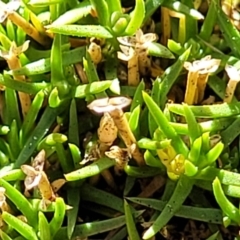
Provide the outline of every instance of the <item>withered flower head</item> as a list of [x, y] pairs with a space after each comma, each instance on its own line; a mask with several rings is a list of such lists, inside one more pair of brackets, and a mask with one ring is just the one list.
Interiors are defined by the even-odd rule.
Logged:
[[211, 73], [215, 72], [218, 68], [220, 64], [221, 60], [219, 59], [211, 59], [211, 55], [208, 55], [203, 58], [199, 60], [194, 61], [193, 63], [187, 62], [184, 63], [184, 67], [189, 71], [198, 71], [200, 74]]
[[121, 148], [117, 146], [112, 146], [110, 149], [110, 151], [106, 151], [105, 154], [108, 157], [115, 160], [116, 162], [115, 168], [114, 168], [117, 175], [120, 175], [124, 168], [128, 163], [129, 159], [131, 156], [131, 154], [127, 148]]
[[[43, 150], [38, 154], [33, 161], [33, 166], [26, 165], [22, 165], [21, 167], [22, 171], [26, 174], [26, 177], [24, 182], [26, 190], [28, 190], [32, 189], [36, 187], [39, 189], [40, 194], [41, 194], [44, 206], [45, 206], [46, 203], [50, 203], [51, 201], [55, 200], [55, 195], [52, 187], [45, 172], [43, 171], [43, 167], [45, 160], [45, 151]], [[58, 183], [57, 182], [56, 187], [60, 184]]]
[[133, 37], [126, 36], [124, 37], [119, 37], [118, 40], [120, 43], [120, 47], [122, 51], [122, 53], [118, 52], [118, 57], [123, 60], [128, 61], [128, 68], [131, 73], [132, 77], [128, 77], [132, 79], [130, 79], [131, 84], [129, 85], [137, 85], [139, 81], [139, 79], [137, 81], [137, 83], [135, 83], [134, 78], [138, 78], [139, 78], [139, 74], [138, 72], [140, 72], [140, 74], [144, 76], [149, 75], [147, 74], [151, 72], [151, 61], [148, 55], [148, 51], [149, 45], [153, 42], [157, 40], [157, 35], [153, 33], [151, 33], [143, 34], [142, 30], [140, 28]]
[[34, 188], [35, 187], [37, 187], [40, 181], [41, 177], [41, 173], [38, 171], [37, 171], [32, 167], [28, 165], [22, 165], [21, 167], [22, 171], [26, 174], [26, 179], [25, 177], [24, 183], [26, 190], [30, 190]]
[[[127, 148], [129, 148], [134, 144], [136, 144], [136, 139], [131, 130], [127, 119], [122, 110], [124, 108], [130, 105], [131, 101], [131, 99], [124, 97], [115, 97], [111, 98], [106, 98], [94, 100], [91, 104], [88, 105], [88, 108], [93, 111], [97, 113], [103, 113], [108, 112], [109, 114], [112, 118], [118, 130], [119, 134], [121, 137]], [[140, 152], [138, 147], [136, 146], [135, 150], [136, 151], [132, 152], [132, 157], [136, 160], [139, 165], [144, 165], [144, 160], [141, 152]]]
[[184, 102], [188, 104], [198, 103], [202, 101], [204, 97], [204, 94], [207, 83], [210, 73], [211, 73], [215, 72], [218, 68], [220, 64], [221, 60], [219, 59], [211, 59], [211, 55], [209, 55], [199, 60], [197, 60], [192, 63], [188, 62], [184, 62], [184, 67], [188, 70], [187, 87]]
[[158, 38], [156, 34], [152, 33], [143, 34], [142, 30], [140, 29], [136, 32], [135, 36], [131, 37], [127, 36], [123, 37], [118, 37], [118, 40], [122, 45], [137, 48], [144, 48], [146, 49], [148, 47], [149, 43], [156, 41]]
[[8, 14], [14, 11], [17, 11], [21, 4], [21, 1], [19, 0], [14, 0], [10, 1], [6, 4], [1, 1], [0, 4], [0, 9], [1, 7], [0, 14], [0, 23], [3, 23], [5, 21], [8, 16]]
[[19, 55], [28, 49], [30, 41], [28, 40], [24, 42], [22, 46], [17, 47], [16, 43], [14, 41], [11, 43], [11, 47], [10, 47], [9, 51], [6, 51], [0, 50], [0, 56], [6, 60], [10, 60], [14, 57], [18, 56]]
[[111, 98], [104, 98], [95, 100], [88, 105], [88, 108], [93, 111], [97, 113], [101, 113], [110, 112], [116, 109], [122, 109], [130, 105], [131, 101], [131, 99], [130, 98], [122, 97], [115, 97]]

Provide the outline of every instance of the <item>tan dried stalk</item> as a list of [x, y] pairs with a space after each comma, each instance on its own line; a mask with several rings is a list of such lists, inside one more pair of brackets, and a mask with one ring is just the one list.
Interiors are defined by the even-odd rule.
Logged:
[[185, 62], [184, 65], [184, 66], [188, 71], [187, 82], [185, 95], [184, 100], [184, 102], [190, 105], [194, 104], [195, 102], [195, 97], [197, 90], [197, 82], [198, 76], [199, 74], [197, 70], [193, 68], [191, 64], [189, 62]]
[[209, 96], [209, 97], [201, 102], [202, 105], [211, 105], [215, 103], [215, 96]]
[[82, 83], [85, 84], [89, 83], [85, 72], [83, 67], [82, 63], [78, 63], [74, 64], [74, 65], [76, 72], [78, 75]]
[[163, 28], [162, 35], [162, 44], [167, 45], [168, 41], [171, 37], [171, 17], [178, 18], [179, 20], [179, 29], [178, 41], [182, 43], [185, 38], [186, 32], [186, 20], [185, 15], [169, 9], [164, 7], [161, 7], [161, 13], [162, 19], [161, 24], [162, 22], [162, 30]]
[[179, 28], [178, 37], [178, 41], [183, 44], [186, 38], [186, 16], [183, 14], [175, 11], [169, 10], [169, 14], [171, 17], [178, 18], [179, 20]]
[[188, 71], [187, 85], [184, 102], [188, 104], [195, 104], [199, 103], [203, 101], [204, 97], [205, 90], [209, 76], [209, 75], [217, 70], [220, 64], [221, 60], [217, 59], [211, 59], [211, 55], [208, 55], [201, 59], [202, 60], [197, 60], [192, 63], [188, 62], [184, 62], [184, 66]]
[[[151, 58], [148, 57], [148, 47], [151, 42], [156, 41], [158, 37], [157, 36], [156, 34], [152, 33], [143, 34], [142, 30], [140, 28], [133, 37], [119, 37], [118, 40], [121, 44], [120, 47], [123, 53], [119, 52], [118, 53], [119, 58], [124, 60], [125, 57], [125, 61], [129, 61], [130, 58], [133, 61], [131, 62], [128, 67], [131, 68], [133, 67], [138, 69], [138, 71], [135, 70], [135, 71], [137, 75], [139, 71], [142, 76], [146, 76], [147, 74], [151, 72]], [[136, 60], [135, 57], [137, 57], [137, 60], [138, 64], [136, 64]], [[132, 48], [133, 50], [130, 49]]]
[[171, 37], [171, 27], [170, 20], [169, 9], [164, 7], [161, 7], [161, 22], [162, 32], [161, 43], [166, 46], [168, 41]]
[[120, 45], [122, 52], [118, 52], [118, 59], [122, 60], [127, 62], [128, 72], [128, 85], [131, 86], [136, 86], [138, 85], [140, 81], [139, 70], [138, 61], [138, 57], [136, 52], [133, 48]]
[[[7, 61], [9, 69], [13, 70], [21, 67], [21, 63], [18, 57], [22, 52], [26, 51], [29, 45], [29, 41], [27, 41], [22, 45], [23, 46], [17, 47], [15, 42], [12, 42], [11, 45], [10, 49], [7, 53], [7, 51], [1, 51], [0, 49], [0, 56], [4, 58]], [[22, 113], [24, 118], [25, 117], [31, 105], [31, 100], [29, 94], [21, 92], [18, 92]], [[25, 81], [25, 76], [21, 75], [19, 76], [13, 76], [15, 80], [21, 81]]]
[[239, 70], [235, 67], [234, 66], [226, 65], [225, 69], [229, 77], [229, 79], [225, 92], [224, 102], [229, 103], [232, 101], [234, 94], [235, 91], [238, 83], [239, 83], [240, 79], [240, 70]]
[[200, 103], [204, 98], [204, 94], [208, 79], [211, 73], [215, 72], [218, 68], [220, 64], [221, 60], [219, 59], [211, 59], [211, 56], [209, 55], [199, 60], [201, 61], [196, 61], [193, 63], [199, 71], [198, 82], [198, 96], [197, 103]]
[[39, 33], [35, 27], [22, 17], [16, 12], [17, 8], [11, 7], [13, 6], [10, 7], [6, 4], [2, 2], [1, 3], [0, 8], [1, 6], [1, 12], [0, 23], [2, 23], [7, 18], [13, 22], [14, 24], [23, 29], [24, 32], [31, 37], [36, 41], [42, 45], [45, 46], [49, 46], [49, 41], [48, 37], [43, 35]]
[[151, 77], [154, 78], [160, 77], [164, 74], [164, 70], [161, 68], [160, 64], [158, 64], [153, 61], [152, 60], [151, 67]]
[[151, 181], [142, 191], [138, 196], [139, 197], [144, 198], [148, 198], [152, 196], [153, 196], [153, 194], [157, 191], [162, 187], [163, 187], [166, 182], [166, 180], [163, 176], [159, 175], [158, 175], [154, 177]]

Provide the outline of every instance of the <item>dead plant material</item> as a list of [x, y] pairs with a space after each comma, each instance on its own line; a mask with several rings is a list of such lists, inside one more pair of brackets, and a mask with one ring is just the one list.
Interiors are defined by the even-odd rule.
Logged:
[[65, 179], [58, 179], [54, 184], [54, 189], [51, 185], [45, 172], [44, 171], [44, 166], [45, 162], [46, 154], [44, 150], [41, 150], [38, 154], [34, 159], [32, 163], [32, 166], [28, 165], [22, 165], [21, 167], [22, 171], [26, 174], [26, 179], [25, 177], [24, 184], [27, 191], [28, 191], [34, 188], [38, 189], [42, 197], [42, 207], [44, 208], [53, 201], [54, 201], [56, 197], [55, 193], [53, 189], [59, 190], [58, 189], [65, 183]]
[[134, 145], [134, 150], [130, 152], [132, 156], [136, 161], [139, 166], [144, 165], [144, 161], [143, 156], [136, 144], [136, 140], [129, 126], [128, 121], [122, 109], [127, 106], [131, 104], [131, 99], [124, 97], [115, 97], [111, 98], [107, 98], [94, 100], [91, 104], [88, 105], [88, 108], [96, 113], [103, 113], [107, 112], [112, 118], [118, 130], [118, 132], [122, 139], [128, 149], [131, 149], [132, 145]]
[[[9, 69], [12, 70], [17, 69], [21, 67], [21, 63], [19, 58], [18, 57], [19, 55], [28, 49], [29, 45], [29, 41], [27, 41], [21, 46], [17, 47], [15, 42], [12, 42], [9, 51], [4, 51], [0, 50], [0, 56], [4, 58], [7, 61]], [[31, 100], [29, 94], [21, 92], [18, 92], [19, 98], [20, 100], [23, 117], [25, 117], [31, 105]], [[14, 79], [20, 81], [25, 81], [25, 76], [21, 75], [19, 76], [14, 76]]]
[[185, 95], [184, 102], [190, 105], [199, 103], [203, 101], [204, 97], [205, 90], [210, 73], [211, 73], [215, 72], [218, 68], [220, 64], [221, 60], [217, 59], [211, 59], [211, 55], [209, 55], [199, 60], [197, 60], [192, 63], [188, 62], [184, 62], [184, 67], [188, 70], [187, 85]]
[[[129, 85], [137, 86], [140, 80], [139, 77], [139, 73], [141, 76], [145, 76], [151, 73], [151, 59], [148, 55], [147, 51], [149, 43], [156, 41], [158, 38], [156, 34], [152, 33], [150, 33], [144, 34], [140, 28], [136, 33], [134, 37], [119, 37], [118, 40], [121, 44], [120, 47], [122, 51], [123, 52], [118, 52], [118, 58], [124, 61], [128, 61], [128, 73]], [[136, 80], [133, 79], [135, 78]]]
[[239, 83], [240, 79], [240, 72], [236, 67], [228, 65], [226, 65], [225, 69], [229, 77], [229, 79], [225, 92], [224, 102], [229, 103], [231, 102], [234, 96], [235, 91], [238, 83]]
[[15, 1], [11, 3], [11, 5], [1, 2], [0, 8], [1, 6], [2, 10], [1, 8], [0, 19], [0, 23], [2, 23], [7, 19], [11, 21], [17, 26], [23, 29], [24, 32], [31, 37], [37, 42], [44, 46], [49, 46], [49, 41], [48, 37], [38, 32], [38, 30], [31, 24], [16, 12], [16, 11], [20, 6], [20, 1], [19, 3]]

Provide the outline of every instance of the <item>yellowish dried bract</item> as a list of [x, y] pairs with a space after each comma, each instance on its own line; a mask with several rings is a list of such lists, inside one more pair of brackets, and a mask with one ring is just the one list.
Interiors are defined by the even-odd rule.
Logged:
[[104, 115], [102, 116], [98, 130], [98, 137], [100, 142], [105, 144], [109, 146], [111, 146], [113, 142], [114, 142], [117, 137], [117, 128], [112, 118], [109, 114], [110, 113], [104, 113]]
[[129, 160], [130, 156], [129, 150], [125, 148], [121, 148], [117, 146], [112, 146], [110, 149], [110, 151], [105, 152], [105, 155], [110, 158], [114, 159], [116, 162], [115, 168], [115, 172], [119, 175], [121, 174], [121, 172], [127, 164]]
[[225, 92], [224, 102], [229, 103], [231, 102], [234, 96], [234, 93], [236, 89], [238, 82], [239, 84], [240, 78], [240, 70], [233, 66], [227, 65], [226, 65], [225, 69], [229, 77], [229, 79]]
[[22, 165], [21, 168], [23, 172], [27, 175], [25, 179], [24, 183], [26, 190], [27, 191], [28, 191], [34, 188], [38, 188], [39, 191], [42, 197], [42, 206], [45, 208], [50, 202], [55, 200], [55, 195], [53, 191], [49, 181], [44, 171], [37, 171], [32, 167], [28, 165]]
[[101, 46], [100, 46], [94, 42], [91, 42], [87, 50], [90, 55], [91, 59], [95, 65], [96, 65], [101, 62], [102, 58], [102, 55]]
[[[42, 197], [42, 205], [44, 209], [49, 203], [50, 203], [55, 200], [56, 196], [50, 183], [46, 174], [43, 170], [45, 161], [46, 154], [44, 150], [41, 150], [38, 154], [34, 159], [32, 163], [32, 166], [26, 165], [22, 165], [21, 167], [22, 171], [26, 174], [26, 177], [24, 183], [25, 187], [27, 191], [32, 189], [37, 187]], [[61, 186], [65, 183], [65, 179], [64, 181], [61, 181]], [[58, 183], [57, 190], [58, 188], [59, 190], [60, 186]]]

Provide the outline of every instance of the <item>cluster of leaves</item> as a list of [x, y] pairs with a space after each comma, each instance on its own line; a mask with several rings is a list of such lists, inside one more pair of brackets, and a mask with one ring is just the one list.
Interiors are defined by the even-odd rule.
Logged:
[[[196, 2], [190, 1], [137, 0], [131, 8], [124, 8], [119, 0], [85, 0], [80, 2], [76, 0], [25, 0], [21, 1], [0, 1], [0, 49], [1, 63], [7, 63], [0, 76], [0, 114], [1, 118], [0, 135], [0, 209], [0, 235], [2, 239], [64, 239], [85, 238], [93, 236], [108, 239], [150, 239], [159, 233], [174, 216], [210, 223], [214, 234], [208, 239], [222, 239], [217, 226], [240, 225], [240, 214], [237, 206], [240, 191], [239, 158], [240, 109], [237, 84], [239, 80], [240, 35], [235, 17], [237, 7], [226, 1], [220, 4], [217, 0]], [[215, 205], [204, 196], [205, 191], [212, 192]], [[150, 198], [164, 188], [163, 194], [156, 199]], [[187, 198], [191, 199], [192, 205], [184, 205]], [[161, 10], [161, 21], [154, 14]], [[203, 201], [199, 207], [199, 188]], [[214, 94], [215, 101], [205, 99]], [[157, 42], [157, 35], [161, 36], [161, 44]], [[100, 122], [97, 114], [104, 114]], [[85, 223], [78, 223], [79, 215]], [[130, 105], [125, 114], [122, 109]], [[149, 208], [156, 212], [150, 215]], [[65, 183], [60, 192], [55, 193]], [[139, 182], [142, 189], [139, 194]], [[219, 32], [214, 31], [218, 26]]]

